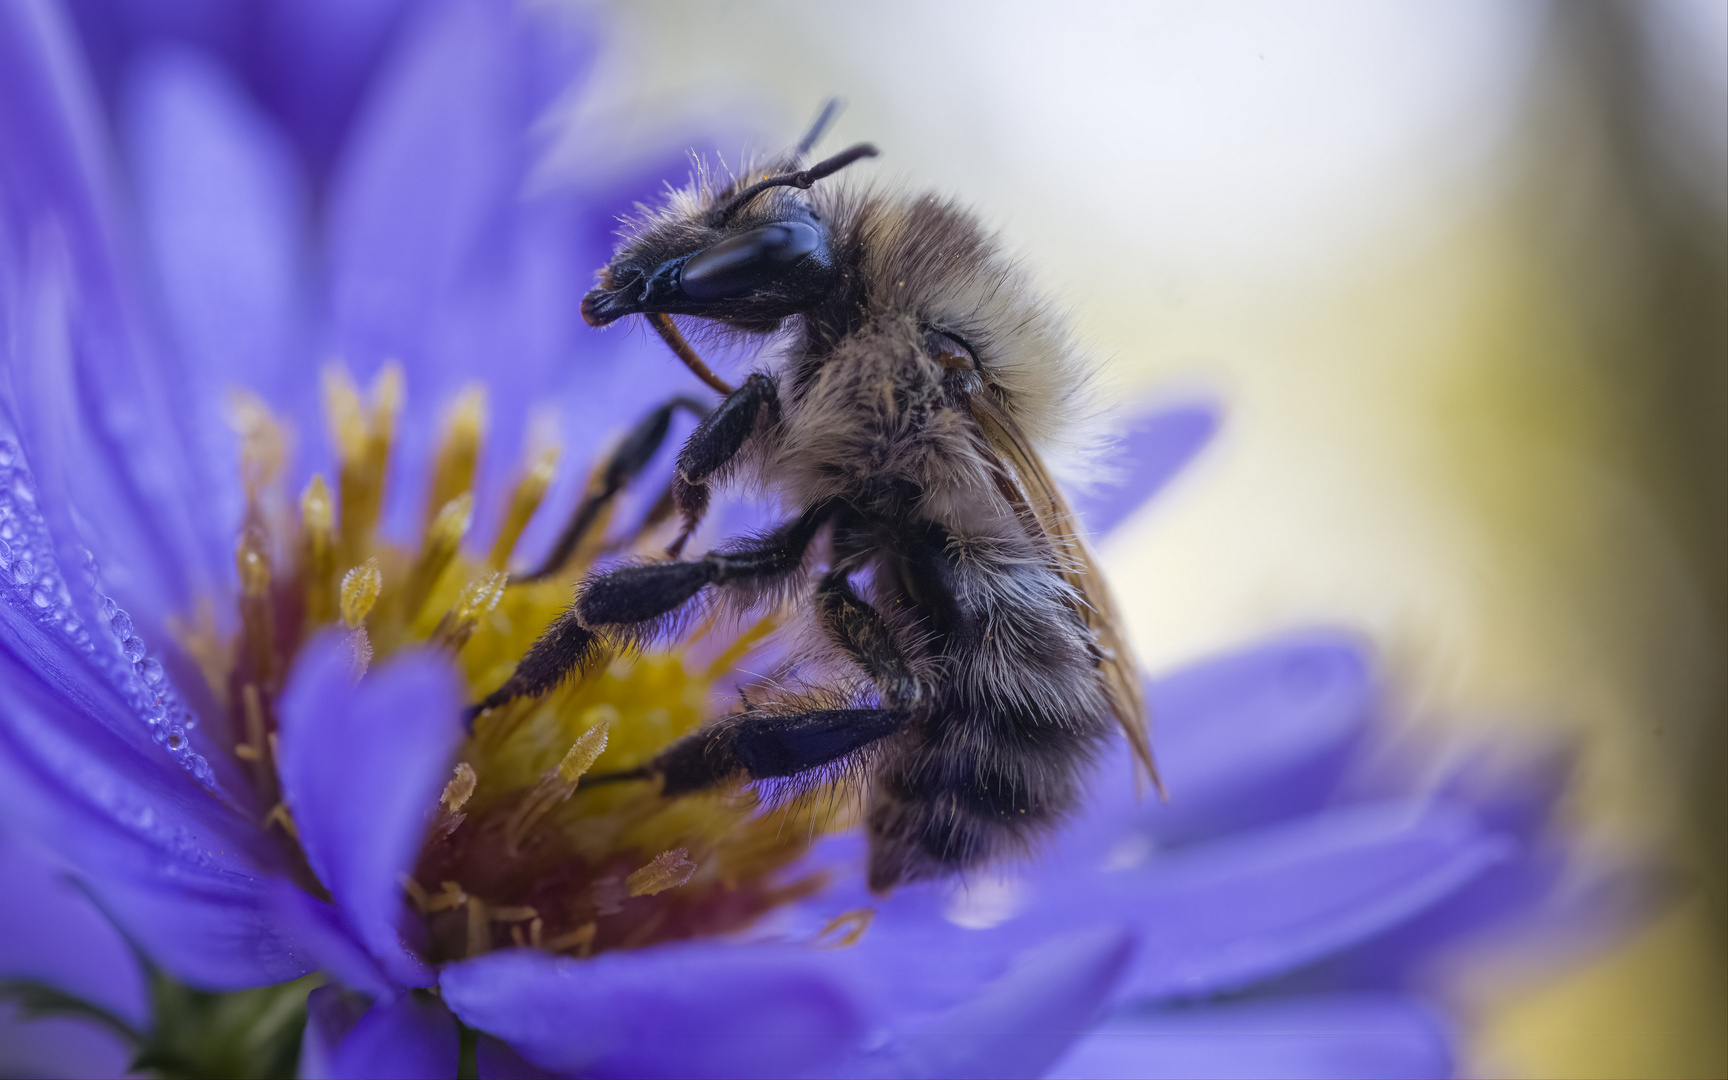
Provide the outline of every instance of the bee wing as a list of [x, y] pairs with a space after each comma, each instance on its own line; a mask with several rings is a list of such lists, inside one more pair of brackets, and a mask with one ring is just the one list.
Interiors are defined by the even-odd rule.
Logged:
[[1099, 667], [1114, 715], [1127, 738], [1135, 759], [1163, 799], [1166, 793], [1157, 771], [1150, 744], [1147, 708], [1141, 688], [1137, 661], [1122, 634], [1119, 613], [1108, 585], [1097, 569], [1089, 546], [1079, 532], [1071, 509], [1042, 460], [1012, 418], [986, 390], [970, 396], [971, 411], [998, 464], [1006, 467], [997, 478], [1030, 533], [1050, 544], [1062, 574], [1079, 599], [1079, 612], [1092, 632], [1100, 654]]

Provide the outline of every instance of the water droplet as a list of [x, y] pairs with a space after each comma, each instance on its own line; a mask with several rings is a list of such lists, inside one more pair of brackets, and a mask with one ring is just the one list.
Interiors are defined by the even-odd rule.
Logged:
[[148, 657], [136, 665], [137, 671], [147, 684], [155, 689], [163, 686], [167, 678], [165, 670], [159, 660], [153, 657]]
[[31, 603], [39, 610], [47, 610], [53, 605], [53, 597], [51, 591], [40, 582], [33, 590], [31, 596]]
[[110, 627], [116, 638], [123, 641], [132, 636], [134, 627], [132, 621], [129, 616], [124, 610], [116, 608], [109, 618]]
[[28, 558], [19, 558], [13, 564], [11, 570], [12, 581], [17, 585], [22, 586], [30, 584], [36, 578], [36, 569]]
[[0, 569], [6, 569], [10, 568], [14, 557], [11, 545], [3, 539], [0, 539]]
[[145, 653], [145, 643], [135, 635], [127, 638], [122, 642], [122, 649], [128, 659], [135, 662], [141, 659]]

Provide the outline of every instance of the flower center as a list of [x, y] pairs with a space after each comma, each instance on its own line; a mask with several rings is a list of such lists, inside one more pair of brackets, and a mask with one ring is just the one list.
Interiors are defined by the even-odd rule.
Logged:
[[[406, 893], [427, 923], [432, 960], [454, 959], [513, 944], [578, 955], [740, 929], [774, 906], [819, 888], [816, 877], [782, 878], [816, 836], [839, 823], [833, 801], [804, 800], [763, 813], [752, 792], [733, 789], [664, 800], [651, 782], [577, 788], [581, 775], [636, 768], [715, 711], [728, 674], [774, 627], [770, 618], [742, 631], [710, 623], [680, 647], [614, 658], [537, 699], [519, 699], [479, 717], [443, 794]], [[523, 530], [541, 505], [559, 456], [554, 446], [528, 454], [508, 495], [501, 525], [480, 559], [464, 548], [473, 518], [473, 482], [484, 429], [484, 397], [477, 387], [464, 392], [449, 412], [432, 467], [424, 525], [413, 543], [391, 543], [377, 534], [403, 381], [399, 367], [385, 367], [366, 396], [339, 369], [325, 372], [325, 411], [340, 463], [335, 488], [313, 475], [293, 510], [276, 490], [283, 456], [282, 429], [259, 400], [241, 396], [234, 408], [249, 508], [238, 538], [240, 629], [234, 642], [219, 642], [208, 621], [182, 635], [227, 708], [240, 756], [285, 844], [294, 845], [292, 814], [280, 801], [274, 750], [274, 700], [301, 644], [328, 626], [347, 634], [357, 675], [403, 648], [434, 648], [451, 654], [475, 701], [502, 684], [534, 640], [570, 602], [574, 582], [604, 551], [648, 552], [665, 543], [653, 523], [606, 541], [609, 509], [558, 574], [513, 584], [505, 570]]]

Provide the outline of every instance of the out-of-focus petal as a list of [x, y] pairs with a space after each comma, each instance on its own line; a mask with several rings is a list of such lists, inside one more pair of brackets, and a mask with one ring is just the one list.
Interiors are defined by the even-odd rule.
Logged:
[[[1021, 953], [1006, 972], [958, 1005], [931, 1017], [896, 1017], [895, 983], [885, 984], [883, 1008], [891, 1017], [887, 1037], [869, 1052], [837, 1069], [835, 1075], [978, 1077], [1040, 1077], [1090, 1028], [1127, 969], [1134, 945], [1130, 934], [1115, 928], [1100, 928], [1054, 938]], [[923, 956], [921, 965], [909, 957], [899, 973], [900, 980], [918, 980], [921, 966], [942, 964], [940, 952]]]
[[188, 445], [175, 409], [184, 374], [144, 333], [114, 207], [115, 184], [90, 89], [57, 7], [33, 0], [0, 7], [0, 233], [0, 320], [12, 327], [4, 356], [12, 420], [19, 425], [60, 544], [82, 541], [113, 556], [107, 577], [124, 601], [152, 618], [183, 608], [227, 567], [233, 535], [197, 497], [209, 481], [205, 463]]
[[10, 838], [0, 835], [0, 911], [0, 981], [19, 980], [44, 984], [100, 1007], [142, 1031], [149, 1017], [143, 973], [129, 947], [89, 898], [44, 860]]
[[1129, 1016], [1113, 1020], [1079, 1042], [1049, 1075], [1058, 1078], [1356, 1078], [1423, 1078], [1453, 1076], [1450, 1034], [1444, 1022], [1423, 1004], [1397, 995], [1334, 995], [1267, 1000]]
[[557, 1072], [597, 1076], [773, 1076], [807, 1074], [851, 1051], [865, 1030], [866, 1011], [821, 952], [783, 946], [750, 946], [706, 941], [608, 953], [583, 962], [526, 950], [507, 950], [446, 967], [439, 982], [443, 999], [465, 1023], [504, 1039], [532, 1063]]
[[352, 1014], [355, 1000], [332, 987], [320, 987], [308, 996], [308, 1027], [302, 1046], [301, 1076], [323, 1080], [373, 1080], [378, 1077], [405, 1080], [446, 1080], [457, 1075], [459, 1060], [459, 1037], [455, 1020], [448, 1009], [435, 998], [410, 993], [375, 1005], [355, 1019]]
[[403, 355], [412, 364], [442, 300], [477, 256], [517, 193], [526, 151], [517, 55], [510, 47], [511, 15], [508, 7], [469, 0], [451, 0], [423, 6], [401, 49], [386, 68], [356, 130], [333, 190], [330, 221], [333, 303], [341, 346], [365, 369], [388, 356]]
[[294, 137], [309, 166], [321, 173], [333, 161], [347, 134], [354, 112], [405, 12], [415, 6], [400, 0], [279, 0], [255, 6], [258, 21], [253, 78], [261, 93]]
[[297, 824], [300, 842], [309, 862], [360, 939], [395, 979], [408, 986], [429, 985], [432, 975], [400, 940], [399, 927], [404, 911], [400, 877], [411, 870], [461, 733], [461, 691], [447, 659], [428, 651], [399, 655], [355, 683], [348, 643], [334, 631], [306, 645], [280, 701], [279, 772], [285, 801]]
[[18, 1007], [8, 1002], [0, 1002], [0, 1076], [46, 1078], [52, 1080], [125, 1075], [136, 1051], [119, 1034], [100, 1022], [74, 1017], [46, 1017], [24, 1020]]
[[308, 895], [298, 887], [286, 881], [277, 883], [269, 898], [268, 911], [315, 960], [316, 968], [327, 972], [347, 987], [376, 998], [393, 998], [402, 990], [360, 941], [350, 932], [337, 909]]
[[1074, 500], [1075, 511], [1092, 537], [1104, 537], [1153, 497], [1208, 444], [1220, 424], [1221, 408], [1214, 402], [1189, 402], [1161, 407], [1130, 422], [1107, 466], [1117, 474], [1118, 481], [1079, 495]]
[[1233, 990], [1338, 953], [1421, 914], [1511, 855], [1514, 846], [1507, 837], [1486, 831], [1466, 813], [1442, 806], [1396, 803], [1351, 807], [1201, 845], [1113, 872], [1049, 880], [1022, 921], [1048, 920], [1088, 912], [1091, 918], [1132, 920], [1142, 943], [1123, 989], [1126, 997], [1192, 997]]
[[1281, 635], [1233, 653], [1209, 659], [1145, 683], [1152, 721], [1154, 753], [1171, 796], [1168, 804], [1135, 793], [1125, 746], [1118, 744], [1098, 774], [1087, 806], [1073, 826], [1060, 835], [1051, 853], [1058, 863], [1119, 861], [1131, 847], [1189, 842], [1306, 812], [1320, 805], [1329, 795], [1377, 706], [1379, 692], [1365, 645], [1357, 638], [1335, 631], [1317, 630]]
[[182, 424], [198, 438], [203, 456], [232, 466], [221, 474], [228, 484], [208, 494], [226, 502], [219, 510], [230, 527], [237, 526], [242, 508], [235, 437], [223, 418], [229, 395], [238, 388], [256, 392], [276, 410], [307, 417], [318, 383], [307, 375], [303, 256], [306, 226], [303, 185], [290, 146], [223, 71], [200, 53], [161, 49], [140, 58], [130, 79], [124, 117], [138, 207], [173, 336], [188, 375]]
[[[308, 970], [305, 956], [263, 909], [269, 879], [256, 868], [270, 856], [255, 829], [182, 775], [169, 772], [39, 680], [6, 651], [0, 649], [0, 805], [14, 836], [45, 844], [88, 886], [108, 915], [160, 966], [187, 983], [211, 989], [236, 989], [293, 978]], [[81, 697], [97, 708], [119, 709], [98, 686]]]

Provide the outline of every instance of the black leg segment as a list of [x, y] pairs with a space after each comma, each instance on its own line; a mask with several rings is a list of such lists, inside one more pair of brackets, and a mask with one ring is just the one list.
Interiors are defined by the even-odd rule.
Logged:
[[622, 568], [590, 577], [582, 586], [575, 606], [582, 623], [590, 628], [621, 627], [647, 623], [670, 614], [695, 597], [705, 585], [761, 584], [797, 571], [818, 529], [833, 509], [825, 503], [786, 523], [756, 545], [707, 553], [702, 559], [689, 562], [662, 562]]
[[618, 493], [643, 470], [665, 440], [673, 413], [681, 408], [704, 420], [710, 414], [706, 405], [692, 398], [679, 395], [649, 414], [618, 445], [583, 497], [561, 535], [539, 567], [521, 578], [525, 581], [538, 580], [558, 573]]
[[816, 595], [817, 610], [822, 626], [865, 672], [875, 685], [884, 703], [905, 709], [915, 704], [921, 695], [918, 682], [879, 612], [855, 592], [843, 574], [831, 573], [822, 580]]
[[836, 761], [900, 729], [910, 717], [904, 710], [839, 709], [786, 713], [755, 711], [738, 714], [675, 742], [644, 767], [625, 773], [595, 776], [587, 784], [663, 777], [663, 795], [674, 796], [702, 790], [732, 780], [761, 780], [792, 776]]
[[562, 613], [532, 645], [508, 680], [497, 690], [469, 709], [467, 720], [470, 725], [478, 714], [523, 696], [538, 696], [553, 688], [570, 675], [585, 667], [600, 651], [601, 643], [597, 635], [581, 625], [572, 607]]
[[709, 502], [708, 479], [726, 467], [737, 455], [757, 426], [765, 409], [772, 416], [778, 409], [777, 387], [773, 380], [763, 373], [753, 373], [699, 424], [681, 451], [673, 491], [674, 500], [685, 521], [683, 532], [671, 549], [674, 556], [678, 553], [705, 513]]

